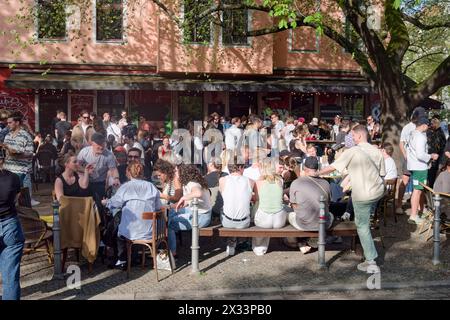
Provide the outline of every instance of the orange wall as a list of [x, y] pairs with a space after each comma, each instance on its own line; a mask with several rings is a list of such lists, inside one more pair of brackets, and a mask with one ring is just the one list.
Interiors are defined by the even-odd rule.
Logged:
[[[6, 43], [5, 38], [10, 40], [14, 38], [1, 36], [0, 37], [5, 45], [0, 47], [0, 62], [32, 62], [47, 61], [51, 63], [66, 63], [121, 64], [156, 65], [157, 57], [157, 25], [154, 5], [150, 1], [140, 0], [141, 5], [136, 5], [135, 12], [129, 7], [127, 19], [128, 27], [126, 33], [126, 42], [122, 44], [116, 43], [112, 44], [100, 43], [95, 42], [95, 36], [94, 25], [91, 18], [81, 24], [82, 37], [71, 41], [54, 42], [44, 41], [31, 45], [27, 45], [23, 50], [15, 43]], [[7, 20], [15, 16], [23, 6], [20, 1], [8, 1], [2, 0], [0, 6], [0, 30], [10, 31], [15, 30], [20, 34], [21, 41], [26, 41], [33, 38], [34, 28], [33, 21], [15, 23], [11, 23]], [[93, 6], [91, 6], [84, 16], [93, 17]], [[24, 0], [23, 2], [28, 6], [34, 3], [34, 0]], [[76, 36], [74, 31], [69, 32], [69, 38]], [[85, 47], [84, 54], [81, 49]]]

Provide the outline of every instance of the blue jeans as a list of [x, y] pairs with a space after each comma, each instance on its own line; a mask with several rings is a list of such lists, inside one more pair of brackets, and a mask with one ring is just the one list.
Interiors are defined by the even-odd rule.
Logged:
[[[173, 209], [170, 210], [168, 220], [168, 236], [169, 246], [170, 250], [174, 253], [176, 252], [176, 232], [182, 230], [192, 230], [192, 208], [186, 207], [176, 211]], [[210, 225], [211, 220], [211, 211], [205, 212], [207, 213], [198, 214], [198, 221], [199, 229]]]
[[20, 223], [17, 217], [13, 217], [0, 222], [0, 268], [2, 276], [3, 288], [2, 300], [20, 300], [20, 264], [25, 240]]
[[353, 204], [355, 217], [355, 224], [357, 228], [357, 232], [363, 249], [366, 260], [374, 260], [378, 256], [371, 233], [370, 226], [370, 218], [375, 209], [379, 199], [374, 200], [362, 202], [353, 200]]

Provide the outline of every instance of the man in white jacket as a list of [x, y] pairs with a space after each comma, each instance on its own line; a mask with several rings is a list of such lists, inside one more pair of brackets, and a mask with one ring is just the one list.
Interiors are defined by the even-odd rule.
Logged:
[[438, 154], [428, 154], [426, 131], [428, 130], [429, 122], [428, 118], [424, 117], [420, 117], [417, 122], [416, 128], [411, 134], [406, 148], [407, 158], [407, 168], [411, 173], [411, 177], [413, 181], [413, 191], [411, 199], [411, 214], [408, 223], [420, 225], [424, 220], [418, 216], [418, 212], [421, 200], [421, 197], [423, 188], [419, 183], [427, 184], [428, 165], [431, 160], [437, 160], [439, 156]]
[[233, 151], [237, 150], [238, 147], [242, 136], [242, 129], [238, 128], [241, 124], [241, 119], [238, 117], [234, 117], [231, 121], [232, 125], [230, 128], [225, 131], [225, 141], [226, 149], [233, 150]]

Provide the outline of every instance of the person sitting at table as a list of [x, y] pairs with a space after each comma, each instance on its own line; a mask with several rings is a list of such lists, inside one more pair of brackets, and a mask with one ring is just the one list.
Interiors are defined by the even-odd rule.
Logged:
[[[234, 163], [228, 165], [228, 167], [230, 174], [219, 179], [219, 191], [221, 192], [224, 204], [221, 219], [222, 225], [227, 228], [244, 229], [250, 227], [250, 203], [252, 199], [252, 194], [254, 187], [254, 181], [244, 176], [243, 177], [244, 168], [244, 164], [238, 164], [236, 158]], [[228, 238], [226, 252], [228, 256], [234, 255], [237, 242], [237, 240], [234, 236], [233, 238]]]
[[[261, 161], [261, 178], [255, 182], [255, 200], [259, 202], [254, 221], [256, 226], [268, 229], [274, 228], [275, 229], [284, 227], [286, 223], [286, 213], [283, 202], [283, 179], [279, 176], [275, 174], [275, 163], [272, 158], [267, 158]], [[269, 245], [270, 239], [269, 237], [254, 237], [252, 243], [252, 248], [254, 253], [258, 256], [264, 255], [267, 251]]]
[[[319, 168], [319, 163], [316, 157], [309, 157], [305, 159], [304, 168], [304, 176], [299, 177], [291, 184], [289, 197], [291, 205], [294, 210], [288, 214], [289, 223], [296, 229], [304, 231], [317, 231], [319, 228], [320, 206], [320, 197], [323, 196], [325, 200], [326, 229], [330, 228], [334, 220], [334, 216], [328, 211], [331, 195], [330, 186], [328, 182], [324, 179], [316, 177], [316, 173]], [[311, 250], [311, 246], [308, 245], [308, 239], [303, 238], [298, 245], [301, 252], [305, 254]]]
[[293, 133], [293, 138], [290, 142], [289, 147], [290, 152], [296, 157], [303, 158], [306, 152], [306, 144], [307, 146], [305, 139], [305, 132], [301, 125], [296, 128]]
[[118, 259], [115, 266], [125, 270], [127, 263], [126, 239], [133, 240], [150, 240], [152, 236], [152, 220], [142, 220], [142, 212], [155, 212], [160, 210], [162, 206], [160, 199], [159, 192], [152, 183], [144, 180], [144, 167], [138, 160], [134, 160], [127, 166], [127, 176], [130, 180], [120, 187], [112, 198], [102, 200], [102, 204], [106, 206], [109, 210], [114, 211], [120, 207], [122, 210], [121, 218], [118, 230], [117, 246], [118, 252]]
[[[450, 194], [450, 158], [447, 157], [446, 160], [445, 164], [440, 173], [437, 177], [433, 186], [433, 190], [436, 192]], [[450, 212], [449, 211], [449, 204], [450, 198], [447, 196], [442, 196], [441, 208], [441, 212], [447, 217], [445, 218], [449, 217]]]
[[191, 203], [194, 198], [198, 198], [198, 224], [200, 229], [209, 225], [211, 221], [211, 214], [212, 208], [210, 198], [210, 194], [207, 183], [201, 174], [198, 168], [194, 165], [181, 164], [176, 168], [175, 175], [181, 184], [183, 189], [183, 195], [179, 200], [175, 207], [170, 210], [169, 217], [169, 247], [174, 257], [176, 257], [176, 232], [182, 230], [192, 230], [192, 208]]
[[85, 166], [84, 170], [79, 173], [81, 168], [80, 167], [77, 158], [74, 153], [69, 151], [64, 157], [63, 164], [64, 166], [64, 170], [60, 176], [56, 178], [54, 186], [55, 195], [58, 201], [62, 195], [66, 196], [75, 197], [86, 197], [91, 196], [89, 189], [89, 175], [93, 173], [94, 168], [92, 164]]
[[154, 174], [158, 177], [160, 184], [161, 189], [160, 196], [162, 205], [167, 205], [175, 203], [179, 201], [182, 196], [183, 192], [181, 184], [179, 180], [175, 175], [175, 166], [171, 163], [162, 159], [158, 159], [155, 164], [153, 170]]

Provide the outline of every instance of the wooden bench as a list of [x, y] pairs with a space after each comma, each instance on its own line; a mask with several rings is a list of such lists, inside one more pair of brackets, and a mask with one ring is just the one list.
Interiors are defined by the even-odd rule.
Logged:
[[[203, 237], [267, 237], [274, 238], [297, 237], [319, 238], [319, 231], [301, 231], [296, 229], [290, 225], [286, 225], [285, 227], [277, 229], [267, 229], [258, 227], [253, 225], [245, 229], [224, 228], [221, 224], [198, 229], [199, 231], [199, 235]], [[351, 248], [354, 252], [356, 248], [357, 231], [354, 222], [339, 222], [327, 231], [327, 235], [346, 237], [352, 237]]]

